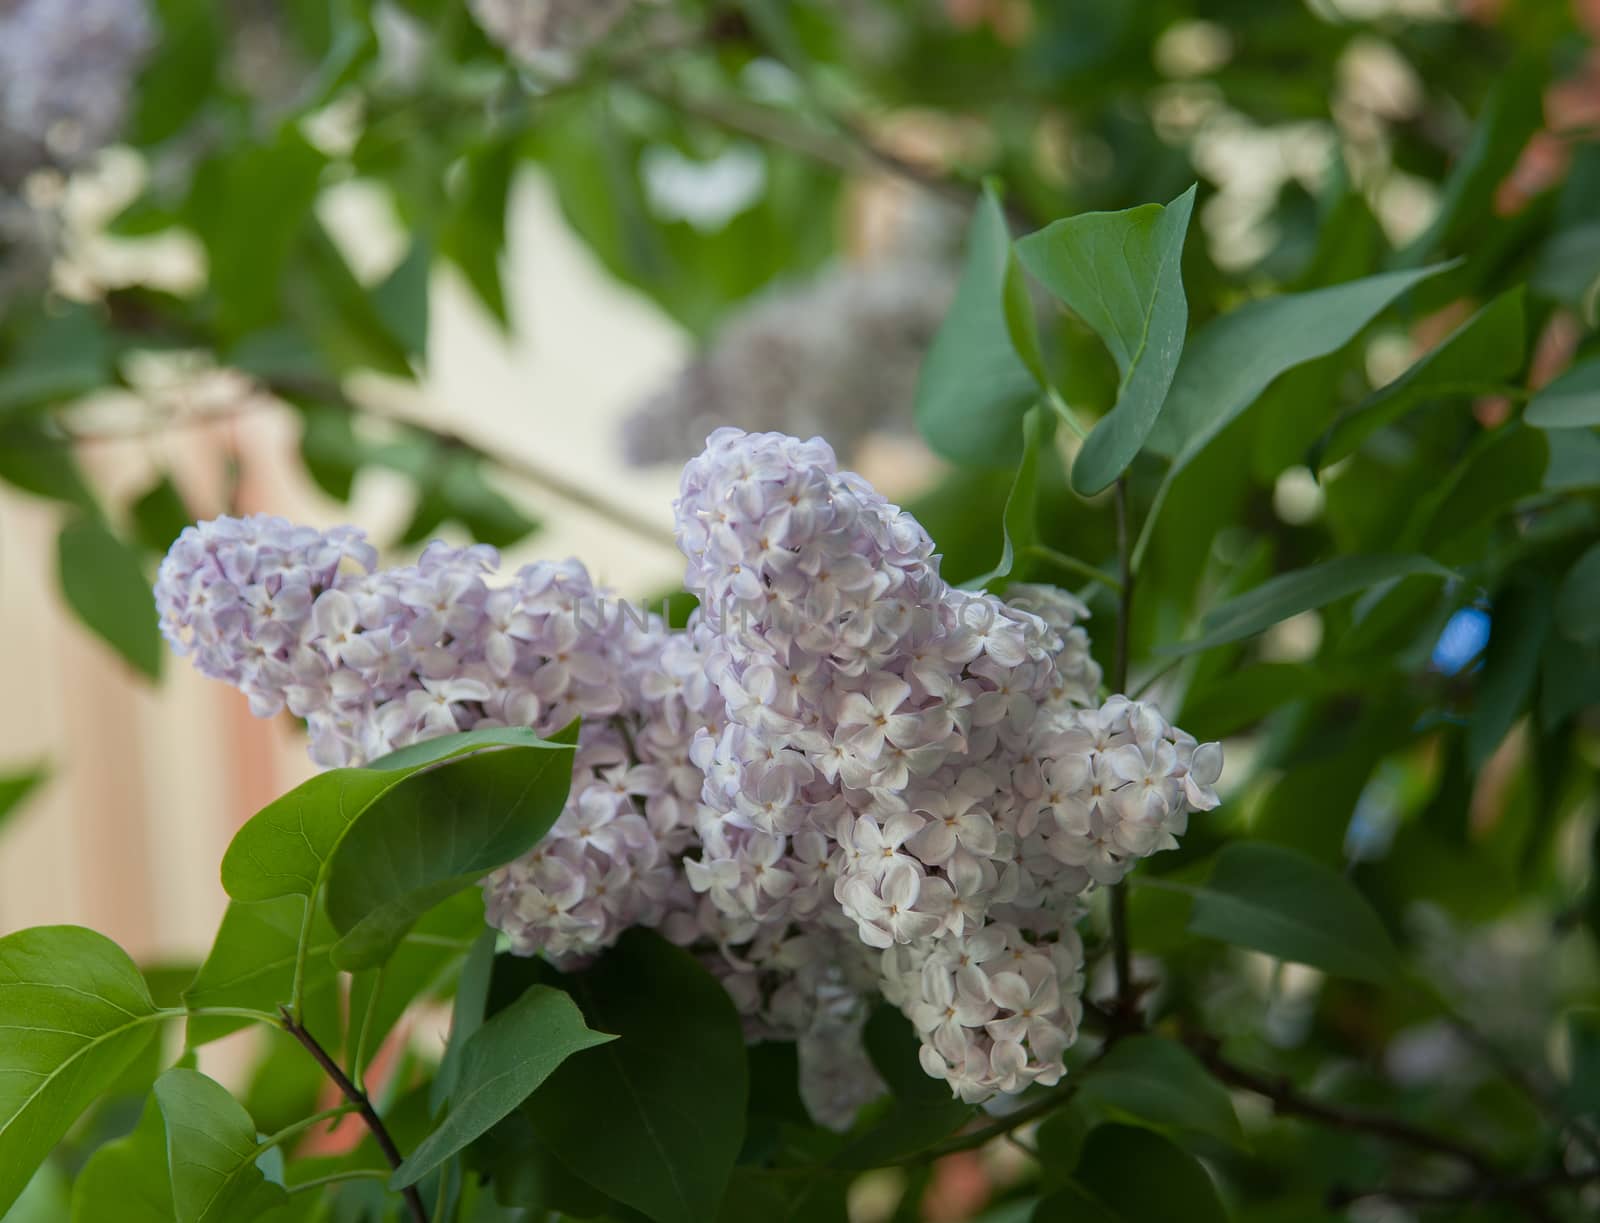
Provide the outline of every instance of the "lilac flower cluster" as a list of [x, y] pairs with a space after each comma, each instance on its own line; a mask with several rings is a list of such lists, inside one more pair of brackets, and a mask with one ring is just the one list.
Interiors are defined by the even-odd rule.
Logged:
[[1081, 603], [1052, 588], [1013, 586], [1009, 600], [948, 586], [921, 526], [836, 463], [826, 443], [721, 429], [685, 471], [675, 516], [699, 610], [679, 632], [606, 596], [576, 563], [528, 565], [505, 584], [492, 582], [493, 550], [431, 545], [414, 567], [385, 571], [356, 530], [312, 531], [273, 518], [225, 519], [187, 530], [163, 564], [157, 589], [163, 629], [177, 650], [247, 693], [258, 715], [286, 708], [307, 722], [319, 763], [353, 764], [429, 736], [478, 727], [519, 724], [546, 733], [583, 718], [568, 807], [540, 846], [483, 881], [488, 918], [520, 952], [570, 962], [602, 950], [630, 925], [648, 924], [695, 951], [725, 983], [753, 1036], [798, 1039], [813, 1112], [844, 1121], [876, 1084], [860, 1054], [860, 1017], [877, 994], [903, 1009], [921, 1035], [923, 1067], [969, 1101], [1059, 1078], [1081, 1014], [1083, 951], [1074, 928], [1088, 890], [1120, 879], [1137, 859], [1174, 845], [1191, 811], [1213, 807], [1221, 753], [1171, 727], [1154, 707], [1118, 696], [1096, 706], [1101, 673], [1089, 656]]

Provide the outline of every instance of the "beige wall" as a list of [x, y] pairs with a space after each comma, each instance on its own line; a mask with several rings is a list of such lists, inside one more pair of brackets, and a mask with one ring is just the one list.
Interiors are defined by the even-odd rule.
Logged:
[[[111, 934], [140, 958], [198, 956], [207, 946], [224, 902], [216, 868], [232, 831], [257, 808], [311, 772], [291, 723], [251, 719], [242, 697], [171, 657], [161, 686], [146, 685], [63, 611], [54, 574], [55, 507], [0, 488], [0, 773], [42, 759], [55, 770], [50, 785], [0, 832], [0, 933], [40, 923], [81, 922]], [[419, 393], [387, 387], [397, 409], [485, 441], [595, 488], [667, 528], [676, 474], [627, 472], [616, 459], [615, 428], [626, 405], [672, 371], [684, 350], [684, 338], [647, 301], [611, 282], [567, 231], [542, 183], [532, 176], [518, 186], [506, 270], [516, 328], [515, 342], [504, 339], [448, 270], [435, 277], [429, 372]], [[94, 444], [82, 456], [92, 476], [114, 501], [141, 487], [162, 467], [171, 468], [192, 509], [204, 517], [218, 512], [221, 459], [231, 445], [242, 460], [241, 506], [320, 524], [349, 520], [386, 539], [406, 517], [403, 488], [380, 472], [363, 477], [351, 508], [330, 503], [299, 475], [292, 422], [275, 409], [158, 437]], [[681, 562], [669, 548], [642, 542], [531, 487], [506, 486], [546, 523], [546, 529], [506, 558], [512, 566], [537, 557], [581, 556], [598, 578], [631, 594], [652, 593], [681, 579]], [[330, 202], [329, 219], [356, 244], [356, 262], [386, 243], [384, 216], [357, 192]]]

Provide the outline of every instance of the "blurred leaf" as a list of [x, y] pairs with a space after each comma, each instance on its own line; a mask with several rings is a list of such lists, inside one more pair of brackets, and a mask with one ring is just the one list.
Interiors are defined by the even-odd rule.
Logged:
[[92, 514], [98, 512], [93, 495], [83, 477], [71, 448], [64, 439], [49, 434], [39, 422], [32, 420], [19, 420], [0, 424], [0, 480], [33, 494], [67, 503]]
[[[1430, 552], [1496, 519], [1519, 500], [1539, 492], [1548, 460], [1548, 438], [1543, 432], [1513, 422], [1477, 439], [1465, 461], [1456, 463], [1438, 480], [1438, 487], [1420, 503], [1403, 537]], [[1467, 539], [1464, 554], [1470, 560], [1480, 552], [1475, 541]]]
[[1546, 728], [1555, 728], [1575, 713], [1600, 700], [1600, 643], [1580, 644], [1559, 633], [1550, 633], [1545, 639], [1540, 680], [1539, 718]]
[[499, 265], [506, 238], [507, 207], [520, 152], [518, 142], [512, 138], [498, 138], [469, 147], [462, 155], [459, 186], [439, 238], [440, 251], [460, 269], [479, 300], [504, 329], [510, 327], [510, 319]]
[[0, 363], [0, 417], [27, 409], [55, 404], [101, 389], [113, 381], [113, 339], [96, 311], [87, 305], [73, 304], [54, 314], [45, 314], [16, 338], [14, 355]]
[[1035, 1134], [1035, 1144], [1038, 1151], [1042, 1186], [1047, 1191], [1062, 1187], [1068, 1183], [1078, 1163], [1090, 1126], [1084, 1112], [1070, 1103], [1050, 1113], [1039, 1126]]
[[0, 938], [0, 1029], [27, 1034], [0, 1041], [0, 1081], [9, 1085], [0, 1094], [0, 1216], [13, 1204], [36, 1170], [75, 1121], [138, 1056], [153, 1037], [160, 1017], [134, 962], [108, 938], [79, 926], [52, 926], [27, 929]]
[[0, 775], [0, 829], [7, 821], [48, 778], [50, 772], [41, 765], [20, 772]]
[[1296, 614], [1317, 608], [1393, 579], [1418, 574], [1452, 577], [1451, 571], [1423, 556], [1360, 555], [1339, 557], [1315, 566], [1277, 575], [1257, 587], [1211, 610], [1201, 621], [1202, 636], [1194, 640], [1160, 648], [1158, 654], [1185, 655], [1248, 638]]
[[1557, 626], [1563, 635], [1576, 642], [1592, 643], [1600, 639], [1600, 543], [1588, 549], [1567, 572], [1556, 595], [1555, 616]]
[[1306, 964], [1332, 974], [1385, 984], [1394, 979], [1399, 969], [1399, 958], [1386, 930], [1364, 897], [1344, 877], [1297, 852], [1268, 844], [1239, 842], [1224, 846], [1208, 881], [1197, 889], [1189, 926], [1192, 933], [1260, 951], [1276, 958]]
[[311, 219], [325, 158], [291, 125], [284, 127], [272, 143], [227, 147], [202, 165], [195, 177], [187, 217], [205, 245], [208, 262], [210, 287], [217, 300], [218, 324], [226, 335], [237, 337], [273, 322], [279, 313], [280, 292], [292, 251]]
[[1574, 225], [1557, 231], [1544, 244], [1530, 278], [1530, 287], [1537, 293], [1577, 309], [1593, 311], [1595, 287], [1600, 281], [1600, 223]]
[[1004, 211], [993, 191], [986, 191], [969, 227], [965, 262], [956, 297], [922, 364], [916, 396], [916, 416], [920, 430], [934, 450], [959, 465], [1013, 467], [1021, 460], [1024, 446], [1023, 417], [1041, 389], [1016, 348], [1006, 310], [1008, 280], [1016, 264]]
[[83, 517], [61, 529], [58, 539], [58, 574], [65, 599], [79, 618], [129, 663], [152, 680], [159, 678], [163, 652], [152, 588], [144, 572], [140, 552], [114, 535], [101, 521]]
[[1041, 447], [1050, 443], [1054, 433], [1054, 421], [1046, 418], [1042, 405], [1028, 409], [1023, 421], [1024, 449], [1002, 516], [1002, 551], [997, 565], [987, 573], [962, 583], [964, 589], [980, 590], [1009, 577], [1013, 573], [1019, 552], [1024, 552], [1037, 541], [1038, 489], [1038, 473]]
[[259, 1152], [253, 1120], [223, 1086], [194, 1069], [175, 1068], [165, 1072], [155, 1085], [155, 1096], [165, 1123], [175, 1223], [245, 1223], [289, 1201], [283, 1188], [266, 1180], [257, 1164]]
[[1317, 443], [1310, 465], [1314, 471], [1337, 462], [1354, 451], [1364, 439], [1430, 400], [1492, 391], [1520, 370], [1524, 357], [1524, 290], [1520, 287], [1504, 293], [1476, 313], [1410, 368], [1338, 419]]
[[[1088, 1205], [1079, 1203], [1076, 1209], [1052, 1205], [1055, 1199], [1048, 1199], [1033, 1216], [1034, 1223], [1128, 1223], [1169, 1223], [1180, 1218], [1186, 1223], [1225, 1223], [1228, 1217], [1209, 1175], [1198, 1161], [1167, 1139], [1145, 1128], [1108, 1125], [1097, 1127], [1086, 1139], [1074, 1180], [1075, 1187], [1086, 1194]], [[1102, 1208], [1105, 1214], [1095, 1214], [1095, 1208]]]
[[193, 519], [170, 475], [164, 474], [131, 504], [130, 511], [134, 535], [141, 545], [153, 552], [164, 555], [184, 529], [192, 523]]
[[284, 293], [289, 314], [303, 334], [313, 337], [324, 362], [338, 373], [368, 369], [407, 380], [415, 376], [406, 345], [392, 330], [378, 310], [373, 293], [356, 278], [343, 253], [320, 223], [312, 222], [297, 234], [297, 257], [286, 271]]
[[1567, 1014], [1567, 1030], [1570, 1068], [1567, 1086], [1567, 1106], [1577, 1115], [1600, 1117], [1600, 1009], [1574, 1009]]
[[1536, 393], [1522, 414], [1526, 423], [1542, 429], [1566, 429], [1600, 424], [1600, 358], [1577, 364]]
[[577, 723], [551, 740], [470, 755], [442, 768], [414, 773], [365, 809], [333, 847], [327, 866], [326, 911], [341, 936], [332, 953], [334, 964], [345, 969], [375, 966], [391, 955], [408, 928], [426, 911], [532, 847], [553, 825], [567, 799]]
[[1147, 205], [1117, 213], [1089, 213], [1060, 220], [1017, 243], [1016, 254], [1026, 269], [1095, 330], [1110, 349], [1121, 375], [1116, 405], [1093, 429], [1073, 465], [1072, 485], [1081, 495], [1093, 495], [1111, 484], [1132, 462], [1157, 419], [1182, 354], [1188, 315], [1181, 275], [1181, 255], [1196, 191], [1194, 186], [1167, 206]]
[[417, 235], [403, 259], [372, 291], [373, 306], [378, 317], [414, 360], [420, 364], [426, 357], [429, 331], [429, 291], [432, 249], [425, 236]]
[[222, 883], [234, 900], [257, 901], [292, 895], [312, 897], [325, 883], [331, 860], [350, 827], [367, 812], [402, 790], [407, 782], [432, 768], [437, 783], [449, 782], [455, 768], [485, 749], [503, 747], [522, 753], [531, 762], [542, 758], [550, 745], [526, 728], [498, 728], [443, 736], [401, 749], [359, 768], [334, 769], [316, 775], [262, 809], [239, 830], [222, 859]]
[[401, 1189], [416, 1183], [523, 1103], [567, 1058], [587, 1048], [615, 1040], [616, 1036], [590, 1031], [573, 1000], [560, 990], [534, 985], [514, 1004], [500, 1011], [465, 1041], [449, 1110], [442, 1123], [412, 1152], [389, 1180], [391, 1189]]
[[[337, 1026], [339, 1019], [336, 975], [328, 956], [336, 936], [319, 906], [305, 926], [307, 899], [293, 895], [257, 902], [230, 901], [206, 960], [182, 996], [189, 1008], [240, 1007], [275, 1013], [278, 1006], [291, 1000], [297, 954], [304, 927], [307, 947], [303, 983], [308, 1025], [324, 1033]], [[249, 1026], [249, 1019], [224, 1016], [194, 1016], [189, 1019], [187, 1042], [192, 1049]]]
[[542, 1141], [582, 1179], [662, 1223], [702, 1223], [715, 1218], [743, 1141], [747, 1086], [744, 1042], [738, 1015], [725, 989], [688, 954], [650, 931], [632, 929], [586, 970], [559, 981], [579, 1003], [588, 1027], [620, 1038], [564, 1062], [524, 1107]]
[[1157, 1035], [1135, 1035], [1120, 1041], [1080, 1078], [1079, 1096], [1109, 1107], [1141, 1124], [1207, 1135], [1239, 1147], [1247, 1145], [1229, 1094], [1185, 1047]]
[[372, 456], [356, 435], [351, 413], [342, 407], [310, 400], [300, 403], [303, 419], [299, 453], [307, 472], [320, 489], [337, 500], [347, 502], [352, 494], [354, 479], [359, 470]]
[[165, 1129], [157, 1101], [152, 1097], [147, 1100], [133, 1132], [100, 1148], [89, 1159], [74, 1181], [71, 1203], [71, 1223], [173, 1223], [174, 1209], [170, 1179], [168, 1173]]
[[1480, 770], [1523, 712], [1533, 688], [1542, 646], [1551, 624], [1551, 600], [1548, 582], [1515, 584], [1496, 598], [1492, 612], [1490, 637], [1481, 674], [1477, 678], [1474, 709], [1467, 733], [1468, 766], [1475, 772]]
[[221, 10], [210, 0], [155, 0], [162, 31], [153, 54], [145, 64], [133, 96], [135, 107], [128, 126], [128, 138], [137, 145], [155, 145], [173, 136], [195, 116], [213, 92], [222, 47]]
[[1493, 84], [1467, 144], [1445, 180], [1435, 214], [1426, 229], [1395, 254], [1396, 266], [1414, 266], [1451, 242], [1475, 222], [1490, 214], [1496, 189], [1506, 179], [1533, 134], [1544, 124], [1542, 93], [1547, 75], [1536, 53], [1530, 52], [1501, 72]]
[[1242, 668], [1230, 668], [1203, 684], [1197, 683], [1186, 692], [1177, 722], [1202, 741], [1217, 740], [1236, 734], [1285, 705], [1299, 700], [1314, 699], [1325, 691], [1329, 678], [1321, 668], [1301, 663], [1260, 663]]

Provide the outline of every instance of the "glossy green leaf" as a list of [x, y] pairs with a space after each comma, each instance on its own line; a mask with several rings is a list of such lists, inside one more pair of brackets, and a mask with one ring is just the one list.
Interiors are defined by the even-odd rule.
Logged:
[[561, 979], [593, 1030], [615, 1033], [619, 1039], [573, 1057], [554, 1072], [524, 1108], [542, 1141], [579, 1177], [660, 1223], [702, 1223], [715, 1217], [744, 1138], [747, 1072], [741, 1023], [726, 990], [690, 956], [652, 932], [635, 928], [585, 971]]
[[1334, 975], [1381, 983], [1393, 981], [1400, 963], [1390, 936], [1368, 902], [1346, 878], [1296, 851], [1259, 842], [1234, 842], [1222, 849], [1208, 882], [1197, 888], [1189, 925], [1190, 932], [1259, 951], [1277, 958], [1305, 964]]
[[154, 1036], [159, 1015], [145, 983], [131, 959], [108, 938], [79, 926], [28, 928], [0, 939], [0, 1071], [0, 1215], [13, 1203], [40, 1164], [77, 1118], [135, 1060]]
[[416, 1183], [523, 1103], [567, 1058], [583, 1050], [614, 1040], [615, 1036], [590, 1030], [572, 999], [558, 989], [535, 985], [513, 1004], [495, 1015], [465, 1041], [448, 1112], [439, 1126], [412, 1153], [390, 1179], [390, 1188], [399, 1189]]
[[444, 763], [491, 747], [524, 750], [531, 758], [554, 747], [527, 729], [502, 728], [445, 736], [407, 747], [360, 768], [335, 769], [317, 775], [262, 809], [235, 835], [222, 861], [222, 883], [235, 900], [266, 900], [289, 895], [311, 896], [325, 881], [331, 859], [351, 825], [413, 777], [435, 765], [447, 772], [453, 765]]
[[71, 1202], [71, 1223], [173, 1223], [174, 1211], [170, 1178], [168, 1174], [165, 1129], [157, 1101], [150, 1096], [132, 1132], [100, 1148], [88, 1160], [73, 1183]]
[[144, 572], [140, 552], [117, 537], [99, 520], [82, 518], [64, 527], [58, 538], [58, 573], [64, 597], [78, 617], [130, 664], [152, 680], [160, 677], [163, 649], [151, 586]]
[[1054, 432], [1053, 422], [1047, 418], [1043, 406], [1034, 406], [1024, 417], [1024, 450], [1002, 515], [1002, 549], [998, 564], [987, 573], [961, 584], [966, 589], [983, 589], [993, 583], [1000, 583], [1012, 574], [1017, 565], [1018, 555], [1036, 542], [1038, 535], [1038, 499], [1040, 454], [1042, 447], [1049, 444]]
[[526, 852], [550, 829], [565, 803], [570, 783], [575, 724], [566, 741], [468, 755], [445, 767], [416, 772], [369, 807], [334, 846], [327, 868], [327, 913], [342, 937], [332, 953], [340, 968], [370, 967], [386, 959], [416, 919], [451, 895], [472, 885], [490, 870]]
[[1072, 468], [1072, 485], [1082, 495], [1092, 495], [1110, 485], [1131, 464], [1158, 418], [1183, 352], [1188, 313], [1181, 275], [1182, 250], [1197, 188], [1193, 187], [1165, 207], [1150, 204], [1120, 212], [1090, 213], [1061, 220], [1017, 242], [1016, 253], [1025, 268], [1092, 327], [1109, 348], [1121, 376], [1114, 408], [1090, 433]]
[[1314, 470], [1334, 463], [1352, 453], [1366, 438], [1429, 400], [1495, 391], [1520, 370], [1525, 356], [1524, 290], [1519, 286], [1488, 303], [1409, 369], [1340, 417], [1317, 444], [1311, 464]]
[[261, 1154], [254, 1124], [248, 1113], [221, 1085], [194, 1069], [176, 1068], [166, 1071], [155, 1084], [155, 1095], [165, 1124], [168, 1165], [176, 1223], [246, 1223], [289, 1200], [282, 1186], [268, 1181], [256, 1163]]
[[1135, 1035], [1120, 1041], [1103, 1057], [1081, 1079], [1080, 1096], [1122, 1113], [1145, 1125], [1207, 1135], [1238, 1146], [1244, 1146], [1244, 1136], [1229, 1095], [1187, 1048], [1157, 1035]]
[[1581, 643], [1590, 643], [1600, 640], [1600, 543], [1583, 553], [1565, 575], [1557, 592], [1555, 606], [1556, 625], [1565, 637]]
[[985, 191], [968, 230], [966, 255], [957, 295], [922, 364], [916, 396], [916, 417], [920, 431], [935, 451], [960, 465], [1015, 467], [1024, 451], [1023, 416], [1040, 392], [1039, 384], [1016, 348], [1006, 306], [1015, 260], [1004, 210], [992, 191]]
[[1420, 574], [1451, 578], [1452, 572], [1423, 556], [1391, 555], [1341, 556], [1316, 566], [1280, 574], [1210, 611], [1202, 621], [1200, 638], [1161, 649], [1161, 653], [1177, 656], [1196, 652], [1248, 638], [1293, 615], [1312, 610], [1394, 579]]
[[[328, 955], [336, 936], [319, 908], [308, 927], [305, 922], [307, 900], [304, 896], [290, 895], [264, 901], [232, 901], [227, 908], [209, 954], [182, 997], [189, 1008], [226, 1007], [248, 1008], [273, 1014], [291, 999], [296, 959], [302, 934], [307, 941], [302, 987], [308, 1002], [308, 1025], [322, 1033], [338, 1018], [334, 971]], [[189, 1020], [188, 1045], [193, 1048], [219, 1038], [250, 1024], [248, 1019], [218, 1016], [194, 1016]]]

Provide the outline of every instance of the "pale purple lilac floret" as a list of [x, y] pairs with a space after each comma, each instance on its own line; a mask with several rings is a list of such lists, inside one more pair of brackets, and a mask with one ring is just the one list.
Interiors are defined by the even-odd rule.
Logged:
[[429, 546], [415, 567], [378, 572], [374, 551], [353, 528], [320, 532], [272, 518], [224, 519], [186, 530], [162, 566], [157, 593], [165, 635], [203, 671], [240, 687], [260, 716], [285, 708], [307, 721], [319, 764], [355, 764], [434, 735], [495, 725], [529, 726], [545, 735], [583, 718], [570, 798], [555, 828], [532, 852], [483, 881], [488, 918], [519, 951], [571, 965], [603, 949], [631, 925], [649, 925], [699, 954], [730, 990], [752, 1038], [799, 1039], [813, 1111], [841, 1123], [876, 1086], [860, 1054], [860, 1015], [878, 993], [903, 1010], [921, 1035], [923, 1068], [969, 1102], [1059, 1080], [1082, 1013], [1083, 951], [1075, 928], [1088, 890], [1120, 880], [1138, 859], [1175, 845], [1191, 811], [1214, 808], [1222, 754], [1170, 725], [1153, 705], [1116, 695], [1099, 704], [1100, 670], [1089, 656], [1082, 603], [1054, 588], [1013, 585], [1005, 598], [950, 587], [922, 527], [836, 461], [826, 443], [721, 428], [683, 474], [675, 521], [698, 610], [683, 631], [641, 615], [594, 586], [577, 562], [533, 564], [497, 584], [493, 549]]

